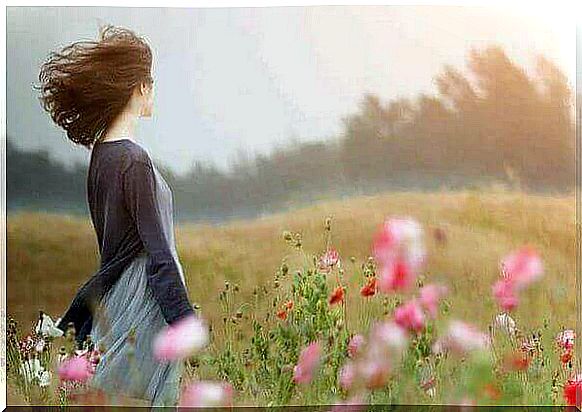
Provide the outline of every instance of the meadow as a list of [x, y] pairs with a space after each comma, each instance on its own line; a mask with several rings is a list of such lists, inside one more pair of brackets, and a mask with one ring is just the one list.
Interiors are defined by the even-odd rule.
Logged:
[[[417, 279], [418, 286], [435, 283], [446, 285], [448, 292], [439, 312], [443, 318], [465, 320], [487, 333], [500, 310], [492, 294], [492, 286], [500, 275], [499, 263], [508, 253], [528, 244], [539, 252], [545, 270], [541, 279], [522, 293], [518, 307], [511, 313], [522, 338], [535, 335], [546, 349], [539, 368], [502, 382], [490, 397], [476, 402], [501, 402], [507, 404], [564, 404], [561, 387], [572, 372], [572, 366], [563, 366], [554, 343], [555, 336], [565, 329], [576, 329], [575, 272], [575, 195], [545, 196], [492, 188], [457, 192], [399, 192], [318, 203], [311, 206], [253, 220], [233, 221], [222, 225], [182, 224], [176, 230], [177, 245], [192, 301], [196, 303], [211, 329], [210, 345], [204, 353], [189, 362], [189, 374], [195, 378], [227, 380], [234, 386], [236, 405], [250, 405], [330, 403], [347, 395], [339, 387], [336, 377], [349, 338], [356, 334], [365, 335], [375, 321], [389, 318], [406, 297], [379, 293], [363, 298], [361, 290], [368, 280], [374, 236], [388, 216], [408, 216], [421, 223], [428, 258]], [[97, 269], [99, 259], [95, 235], [90, 221], [62, 215], [26, 212], [9, 214], [7, 225], [7, 310], [25, 332], [34, 326], [40, 309], [55, 318], [62, 314], [79, 286]], [[411, 403], [446, 403], [463, 398], [447, 389], [449, 375], [472, 381], [451, 363], [440, 367], [439, 387], [435, 393], [418, 389], [419, 371], [431, 352], [422, 347], [443, 326], [439, 319], [413, 341], [416, 353], [404, 359], [401, 384], [375, 391], [366, 402]], [[300, 337], [302, 332], [316, 336], [324, 335], [336, 350], [321, 374], [334, 377], [320, 379], [307, 390], [290, 384], [293, 364], [308, 341]], [[344, 287], [341, 304], [326, 308], [320, 323], [305, 328], [304, 319], [288, 319], [295, 325], [285, 330], [281, 307], [300, 290], [310, 294], [322, 290], [324, 303], [340, 281]], [[303, 279], [330, 247], [337, 251], [342, 264], [329, 275]], [[320, 316], [321, 304], [300, 306], [296, 300], [296, 310]], [[22, 402], [22, 397], [11, 389], [8, 404]], [[280, 345], [278, 356], [269, 351], [268, 345]], [[261, 337], [265, 346], [262, 359], [258, 354]], [[479, 358], [471, 370], [480, 371]], [[327, 334], [335, 326], [340, 332]], [[277, 369], [276, 377], [267, 375]]]

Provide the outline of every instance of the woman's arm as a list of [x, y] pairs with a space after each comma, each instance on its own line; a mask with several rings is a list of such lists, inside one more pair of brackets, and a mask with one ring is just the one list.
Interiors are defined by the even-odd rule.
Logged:
[[164, 317], [167, 323], [171, 324], [186, 316], [194, 313], [193, 307], [189, 301], [185, 286], [182, 281], [169, 243], [165, 233], [157, 199], [155, 173], [149, 159], [138, 159], [132, 161], [123, 174], [122, 178], [125, 201], [127, 209], [136, 224], [138, 232], [145, 249], [150, 256], [147, 269], [149, 275], [148, 284], [161, 308]]

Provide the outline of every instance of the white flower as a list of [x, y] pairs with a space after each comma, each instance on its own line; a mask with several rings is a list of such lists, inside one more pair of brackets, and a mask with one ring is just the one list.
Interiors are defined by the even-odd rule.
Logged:
[[47, 337], [53, 337], [51, 338], [59, 337], [63, 335], [63, 331], [56, 326], [60, 320], [59, 317], [55, 323], [47, 314], [41, 312], [40, 318], [35, 328], [35, 332], [40, 335]]
[[37, 379], [44, 370], [39, 360], [35, 358], [34, 359], [30, 359], [21, 364], [20, 369], [19, 368], [20, 373], [24, 378], [27, 383], [31, 383], [35, 379]]
[[42, 352], [44, 349], [46, 345], [46, 344], [43, 338], [39, 339], [35, 346], [35, 351], [38, 352]]
[[501, 313], [496, 316], [495, 320], [494, 325], [496, 329], [501, 329], [509, 335], [514, 337], [516, 330], [516, 323], [512, 317], [506, 313]]
[[51, 373], [48, 371], [42, 371], [44, 372], [40, 373], [38, 377], [39, 381], [39, 386], [44, 387], [49, 386], [51, 381]]

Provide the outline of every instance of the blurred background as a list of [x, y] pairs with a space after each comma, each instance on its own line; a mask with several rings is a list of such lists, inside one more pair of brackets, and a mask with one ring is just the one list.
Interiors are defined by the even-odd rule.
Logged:
[[7, 205], [9, 212], [26, 209], [89, 215], [85, 197], [85, 178], [90, 152], [72, 144], [41, 108], [33, 85], [38, 83], [39, 67], [49, 53], [77, 40], [96, 38], [100, 24], [125, 25], [147, 38], [153, 48], [156, 97], [154, 118], [140, 122], [137, 138], [150, 152], [174, 190], [176, 219], [217, 222], [238, 218], [254, 217], [323, 200], [395, 190], [458, 189], [500, 184], [536, 192], [562, 192], [574, 189], [574, 123], [575, 29], [545, 10], [520, 10], [477, 7], [395, 6], [234, 8], [12, 7], [7, 8]]

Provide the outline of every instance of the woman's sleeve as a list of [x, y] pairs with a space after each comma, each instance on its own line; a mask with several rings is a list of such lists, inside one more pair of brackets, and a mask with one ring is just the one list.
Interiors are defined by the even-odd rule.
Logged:
[[165, 234], [157, 199], [155, 174], [151, 164], [137, 159], [125, 170], [122, 181], [126, 206], [137, 227], [138, 232], [144, 246], [150, 257], [147, 268], [148, 275], [148, 283], [161, 309], [167, 323], [171, 324], [186, 316], [194, 313], [193, 307], [189, 301], [185, 286], [182, 281], [177, 265], [172, 254], [172, 250]]

